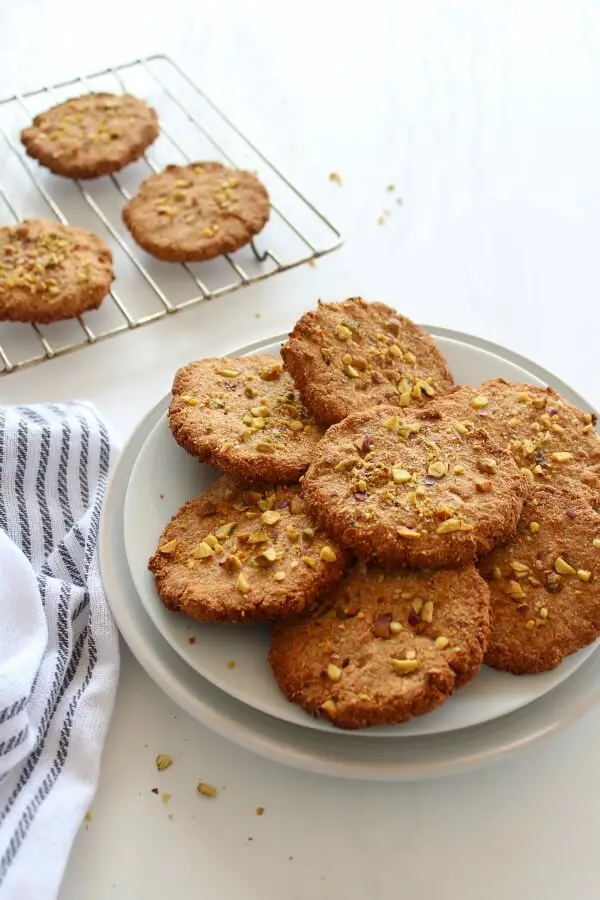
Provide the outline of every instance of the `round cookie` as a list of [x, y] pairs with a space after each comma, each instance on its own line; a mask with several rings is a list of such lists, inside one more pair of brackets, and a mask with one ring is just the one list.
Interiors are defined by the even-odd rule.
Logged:
[[169, 426], [176, 440], [185, 450], [221, 470], [249, 481], [269, 481], [280, 483], [297, 481], [307, 468], [323, 434], [323, 429], [315, 423], [303, 406], [288, 374], [284, 371], [280, 360], [274, 356], [260, 355], [233, 359], [225, 358], [209, 359], [193, 362], [179, 370], [175, 376], [169, 413]]
[[140, 158], [157, 137], [159, 132], [156, 112], [143, 101], [129, 94], [90, 93], [59, 104], [35, 117], [32, 125], [22, 130], [21, 139], [28, 155], [56, 174], [67, 178], [88, 179], [118, 171], [130, 163]]
[[321, 590], [330, 586], [340, 578], [347, 561], [347, 554], [318, 528], [305, 511], [298, 486], [278, 487], [259, 485], [245, 487], [224, 475], [197, 499], [184, 505], [165, 528], [156, 551], [149, 561], [160, 599], [169, 609], [182, 612], [199, 621], [222, 621], [241, 622], [273, 619], [301, 613]]
[[111, 250], [99, 236], [83, 229], [44, 220], [25, 220], [17, 225], [0, 227], [0, 321], [48, 323], [79, 316], [86, 311], [98, 308], [108, 292], [114, 279]]
[[138, 193], [123, 208], [123, 220], [137, 243], [145, 250], [158, 259], [175, 262], [208, 260], [227, 252], [234, 252], [246, 244], [263, 229], [270, 216], [270, 200], [265, 188], [252, 172], [227, 168], [218, 162], [198, 162], [185, 165], [169, 165], [162, 172], [152, 175], [142, 182]]
[[452, 414], [486, 429], [494, 441], [509, 452], [530, 482], [546, 483], [561, 488], [579, 491], [596, 509], [600, 503], [600, 439], [595, 430], [597, 417], [595, 413], [581, 411], [566, 401], [552, 388], [510, 382], [499, 379], [482, 383], [479, 388], [459, 387], [443, 398], [443, 404], [452, 408]]
[[497, 548], [480, 560], [480, 571], [489, 583], [492, 608], [493, 630], [485, 661], [490, 667], [518, 674], [534, 673], [553, 669], [567, 656], [588, 645], [600, 636], [600, 517], [580, 496], [537, 484], [531, 490], [531, 498], [526, 502], [516, 535], [507, 545]]
[[350, 416], [327, 431], [303, 480], [303, 493], [309, 509], [341, 544], [354, 550], [360, 558], [372, 558], [387, 566], [412, 566], [423, 567], [460, 566], [513, 535], [529, 486], [509, 455], [494, 445], [483, 430], [470, 430], [442, 414], [435, 408], [405, 411], [383, 406]]
[[340, 421], [349, 414], [381, 404], [404, 406], [421, 405], [448, 390], [454, 383], [444, 358], [429, 335], [411, 321], [383, 303], [368, 302], [360, 298], [352, 298], [340, 303], [319, 303], [317, 309], [309, 311], [300, 318], [281, 350], [281, 354], [306, 406], [320, 422], [329, 425]]
[[395, 724], [432, 711], [479, 672], [489, 637], [489, 591], [474, 567], [426, 572], [385, 573], [359, 564], [320, 599], [316, 610], [295, 619], [275, 624], [269, 660], [279, 686], [289, 700], [298, 704], [310, 714], [324, 716], [339, 728], [352, 729]]

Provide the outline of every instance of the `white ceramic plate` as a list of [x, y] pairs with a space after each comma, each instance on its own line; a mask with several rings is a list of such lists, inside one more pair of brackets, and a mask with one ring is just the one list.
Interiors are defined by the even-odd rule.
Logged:
[[[263, 624], [242, 626], [195, 623], [184, 616], [168, 612], [160, 601], [146, 563], [156, 547], [165, 524], [184, 502], [198, 496], [219, 475], [214, 469], [198, 463], [175, 443], [163, 414], [148, 436], [134, 465], [126, 494], [124, 520], [125, 547], [132, 577], [146, 611], [166, 641], [196, 672], [233, 697], [260, 711], [294, 724], [347, 736], [324, 720], [312, 718], [286, 699], [278, 689], [268, 664], [269, 628]], [[478, 677], [432, 714], [398, 726], [372, 728], [364, 731], [366, 737], [381, 737], [435, 734], [480, 724], [510, 713], [547, 693], [575, 671], [594, 649], [594, 644], [569, 658], [553, 671], [535, 675], [517, 677], [483, 667]], [[475, 345], [470, 338], [447, 337], [433, 329], [432, 333], [448, 361], [457, 383], [476, 385], [487, 379], [498, 377], [527, 382], [542, 382], [532, 370], [510, 361], [502, 351], [491, 352]], [[280, 343], [279, 339], [261, 344], [253, 352], [279, 353]], [[584, 400], [562, 385], [561, 393], [577, 405], [588, 407]], [[233, 670], [226, 665], [231, 659], [237, 664]]]
[[[508, 757], [573, 722], [600, 700], [600, 654], [595, 654], [567, 680], [548, 695], [509, 715], [482, 725], [429, 737], [414, 737], [407, 741], [389, 740], [370, 741], [353, 734], [340, 741], [337, 735], [297, 727], [257, 712], [224, 694], [191, 669], [168, 645], [156, 629], [141, 604], [131, 578], [124, 550], [123, 518], [125, 494], [133, 465], [149, 432], [166, 411], [166, 402], [162, 401], [140, 424], [124, 450], [112, 476], [105, 500], [100, 528], [99, 549], [102, 578], [111, 608], [121, 632], [135, 656], [150, 676], [171, 699], [198, 721], [241, 746], [270, 760], [319, 774], [365, 780], [394, 781], [416, 780], [468, 771]], [[531, 369], [541, 380], [550, 381], [561, 391], [564, 386], [536, 367]], [[495, 346], [478, 341], [477, 346], [496, 353]], [[513, 356], [517, 364], [526, 362]]]

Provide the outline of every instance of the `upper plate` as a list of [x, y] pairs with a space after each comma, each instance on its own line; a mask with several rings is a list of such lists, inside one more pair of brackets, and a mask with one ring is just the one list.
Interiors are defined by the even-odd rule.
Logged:
[[[133, 465], [149, 432], [166, 410], [169, 401], [165, 398], [140, 422], [123, 451], [110, 480], [103, 508], [99, 538], [99, 556], [103, 582], [111, 609], [123, 637], [144, 669], [169, 697], [198, 721], [241, 746], [270, 760], [315, 773], [363, 780], [404, 781], [465, 772], [508, 757], [574, 721], [600, 700], [600, 654], [595, 654], [568, 679], [551, 693], [526, 707], [496, 721], [439, 735], [433, 741], [426, 737], [415, 737], [409, 741], [387, 740], [367, 741], [360, 732], [340, 741], [335, 734], [297, 727], [260, 713], [226, 695], [200, 676], [169, 647], [144, 610], [132, 581], [124, 551], [124, 499]], [[564, 394], [565, 386], [537, 367], [533, 371]], [[481, 341], [477, 345], [494, 352], [498, 349]]]
[[[198, 623], [167, 610], [160, 602], [146, 562], [155, 550], [163, 527], [185, 502], [196, 497], [219, 476], [213, 468], [199, 463], [175, 443], [164, 413], [145, 440], [131, 474], [124, 505], [124, 532], [126, 553], [132, 577], [146, 611], [167, 642], [192, 668], [222, 690], [256, 709], [291, 723], [323, 731], [348, 734], [323, 720], [310, 717], [281, 694], [268, 665], [269, 625], [219, 625]], [[594, 645], [568, 658], [552, 672], [518, 677], [484, 668], [474, 680], [433, 713], [401, 725], [364, 729], [360, 734], [371, 737], [381, 737], [435, 734], [473, 726], [508, 714], [542, 696], [574, 672], [594, 649]], [[435, 329], [428, 329], [445, 355], [457, 383], [476, 385], [488, 379], [503, 377], [509, 380], [542, 383], [532, 372], [501, 355], [478, 347], [467, 338], [450, 337]], [[567, 387], [554, 382], [562, 395], [576, 405], [588, 408], [589, 404]], [[279, 353], [281, 338], [254, 347], [252, 353]], [[228, 668], [227, 662], [235, 660], [235, 669]]]

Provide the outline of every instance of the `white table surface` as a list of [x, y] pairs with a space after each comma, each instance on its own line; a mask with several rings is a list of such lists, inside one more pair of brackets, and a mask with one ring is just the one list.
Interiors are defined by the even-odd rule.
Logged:
[[[169, 52], [348, 235], [343, 249], [318, 263], [116, 339], [0, 380], [1, 402], [90, 398], [125, 439], [143, 414], [169, 388], [174, 368], [191, 359], [286, 330], [317, 298], [342, 299], [351, 294], [386, 300], [419, 321], [464, 330], [509, 346], [557, 373], [598, 407], [600, 400], [597, 367], [600, 189], [600, 7], [592, 1], [393, 2], [347, 3], [170, 0], [155, 14], [147, 2], [0, 1], [0, 94], [155, 52]], [[79, 833], [64, 880], [60, 900], [150, 900], [200, 897], [212, 900], [376, 900], [445, 896], [451, 900], [591, 900], [600, 896], [599, 710], [517, 759], [468, 776], [412, 785], [361, 784], [305, 775], [259, 759], [198, 726], [159, 691], [124, 647], [117, 703], [106, 746], [92, 820]], [[199, 777], [224, 788], [214, 802], [198, 796], [194, 788]], [[158, 776], [153, 762], [158, 751], [172, 754], [176, 764]], [[384, 189], [394, 181], [404, 205], [394, 207]], [[156, 786], [173, 796], [167, 805], [150, 791]], [[385, 207], [394, 211], [383, 227], [376, 221]], [[342, 174], [341, 188], [327, 180], [332, 169]]]

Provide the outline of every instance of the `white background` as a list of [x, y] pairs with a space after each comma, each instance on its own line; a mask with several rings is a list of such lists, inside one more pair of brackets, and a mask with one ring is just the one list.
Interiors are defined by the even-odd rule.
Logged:
[[[357, 295], [388, 301], [421, 322], [461, 329], [506, 345], [550, 369], [598, 406], [600, 398], [596, 361], [600, 272], [600, 6], [595, 2], [510, 0], [385, 2], [353, 3], [168, 0], [153, 13], [149, 2], [0, 1], [0, 95], [156, 51], [174, 56], [347, 235], [343, 249], [318, 263], [94, 348], [0, 380], [2, 402], [85, 398], [94, 400], [124, 439], [149, 407], [168, 390], [175, 367], [191, 359], [281, 332], [317, 300]], [[517, 759], [461, 778], [411, 785], [346, 783], [297, 773], [258, 759], [199, 727], [162, 695], [125, 650], [117, 706], [106, 748], [92, 820], [77, 837], [60, 900], [199, 898], [210, 900], [419, 900], [440, 895], [456, 900], [592, 900], [600, 895], [599, 711]], [[215, 801], [206, 801], [194, 792], [198, 778], [226, 787]], [[158, 777], [153, 763], [157, 752], [171, 753], [176, 764]], [[384, 186], [394, 181], [403, 206], [391, 205]], [[150, 791], [155, 785], [173, 795], [166, 805]], [[332, 169], [342, 174], [341, 188], [327, 180]], [[385, 207], [393, 211], [383, 227], [376, 221]]]

